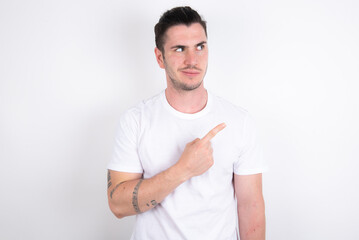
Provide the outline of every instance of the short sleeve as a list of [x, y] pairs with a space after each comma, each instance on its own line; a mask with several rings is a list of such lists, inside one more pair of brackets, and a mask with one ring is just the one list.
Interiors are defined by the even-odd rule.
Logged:
[[243, 135], [242, 140], [240, 145], [241, 147], [239, 156], [237, 160], [234, 164], [234, 173], [238, 175], [247, 175], [261, 173], [267, 171], [267, 166], [264, 160], [261, 147], [259, 143], [256, 130], [253, 119], [246, 113], [242, 131]]
[[113, 156], [111, 160], [107, 166], [108, 169], [123, 172], [140, 173], [144, 172], [139, 158], [138, 151], [138, 144], [139, 125], [139, 121], [138, 117], [139, 115], [136, 111], [136, 109], [128, 110], [121, 115], [116, 135]]

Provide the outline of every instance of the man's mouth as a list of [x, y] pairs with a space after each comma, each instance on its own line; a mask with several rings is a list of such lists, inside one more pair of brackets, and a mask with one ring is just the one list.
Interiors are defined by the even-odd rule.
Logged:
[[200, 71], [194, 70], [182, 70], [181, 72], [185, 75], [190, 77], [194, 77], [199, 75], [200, 73]]

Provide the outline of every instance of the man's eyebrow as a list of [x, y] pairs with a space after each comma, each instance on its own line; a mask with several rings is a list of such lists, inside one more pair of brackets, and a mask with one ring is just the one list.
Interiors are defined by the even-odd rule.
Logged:
[[201, 46], [199, 45], [207, 44], [207, 42], [205, 41], [203, 41], [199, 43], [195, 46]]
[[[183, 49], [187, 47], [183, 45], [174, 45], [176, 46], [172, 46], [171, 49], [174, 49], [183, 48]], [[208, 44], [207, 43], [206, 41], [203, 41], [199, 43], [194, 46], [200, 46], [204, 44]]]
[[172, 46], [171, 49], [185, 48], [187, 46], [181, 45], [174, 45], [176, 46]]

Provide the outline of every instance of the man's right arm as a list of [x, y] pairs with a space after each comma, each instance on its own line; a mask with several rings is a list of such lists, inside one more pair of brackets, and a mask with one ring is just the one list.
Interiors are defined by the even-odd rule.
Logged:
[[152, 209], [181, 184], [194, 176], [199, 176], [208, 170], [213, 164], [212, 148], [210, 141], [215, 135], [225, 127], [225, 124], [220, 124], [209, 132], [204, 138], [195, 140], [187, 144], [178, 162], [166, 170], [148, 179], [143, 179], [141, 173], [130, 173], [108, 170], [108, 199], [110, 208], [116, 217], [121, 218], [126, 216], [135, 215]]
[[116, 217], [120, 218], [141, 213], [149, 210], [155, 207], [159, 203], [178, 186], [186, 180], [185, 176], [180, 174], [175, 164], [174, 166], [148, 179], [143, 179], [142, 174], [136, 173], [131, 173], [119, 172], [111, 170], [108, 170], [109, 187], [108, 190], [108, 199], [110, 208]]

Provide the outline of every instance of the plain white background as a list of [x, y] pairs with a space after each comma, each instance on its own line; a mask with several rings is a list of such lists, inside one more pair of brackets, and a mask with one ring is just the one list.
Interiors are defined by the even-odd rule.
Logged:
[[148, 1], [80, 0], [50, 1], [0, 0], [0, 209], [0, 239], [65, 239], [69, 240], [130, 239], [134, 218], [116, 219], [108, 209], [106, 191], [106, 165], [111, 157], [116, 124], [122, 111], [165, 89], [165, 75], [155, 62], [153, 27], [164, 11], [175, 6], [189, 4], [200, 12], [208, 22], [210, 57], [205, 86], [213, 92], [247, 109], [255, 118], [271, 170], [264, 175], [268, 240], [316, 240], [359, 239], [358, 219], [359, 187], [358, 167], [359, 117], [359, 44], [359, 3], [354, 0], [329, 1], [325, 0], [287, 1], [283, 0], [227, 1]]

